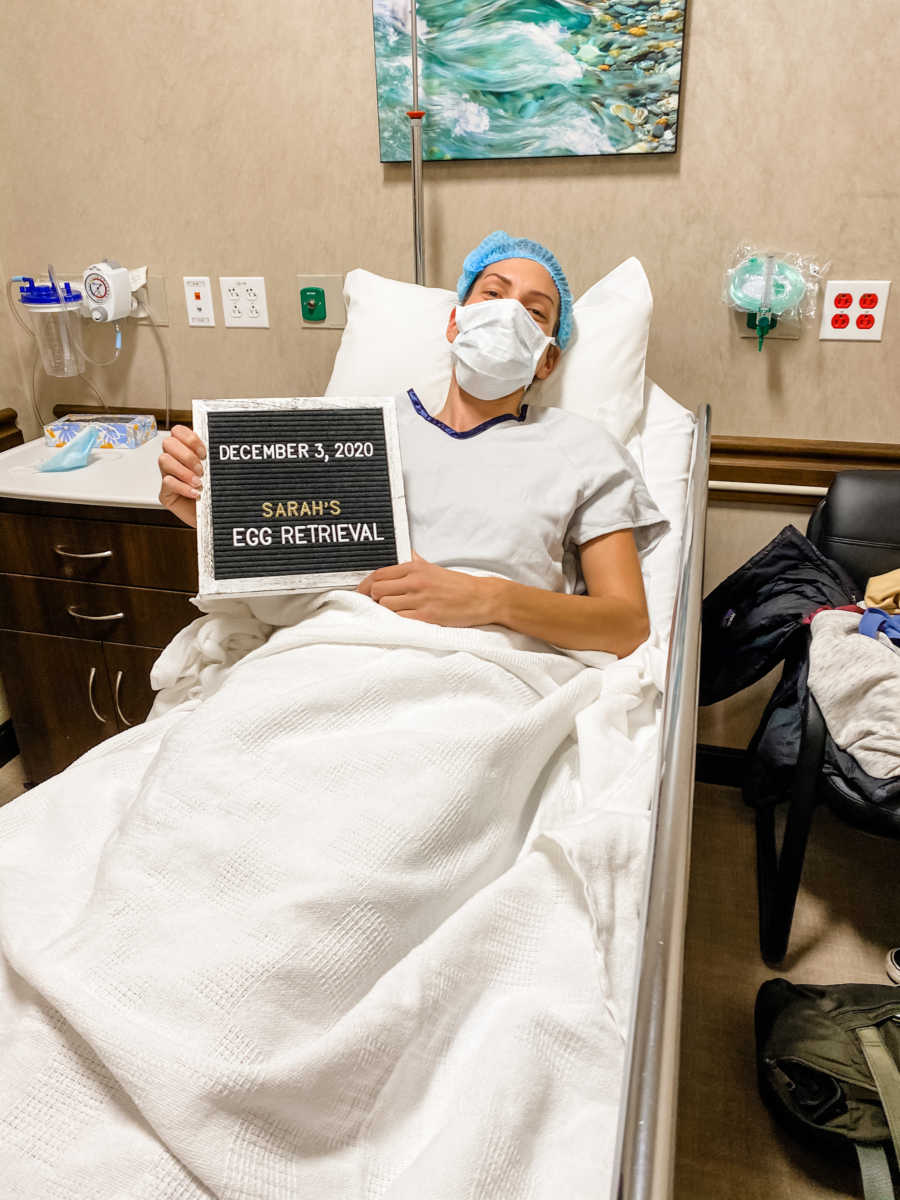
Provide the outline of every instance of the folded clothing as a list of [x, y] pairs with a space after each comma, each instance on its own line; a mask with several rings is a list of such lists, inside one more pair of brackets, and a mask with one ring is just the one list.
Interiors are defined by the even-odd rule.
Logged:
[[862, 616], [859, 626], [859, 633], [870, 638], [880, 641], [893, 650], [900, 652], [900, 615], [890, 615], [880, 608], [869, 608]]
[[897, 733], [897, 714], [900, 710], [900, 658], [878, 639], [858, 636], [860, 622], [857, 614], [835, 610], [821, 612], [813, 619], [809, 658], [809, 687], [820, 709], [832, 739], [840, 749], [848, 752], [870, 776], [886, 779], [900, 776], [900, 740]]
[[879, 608], [890, 614], [900, 613], [900, 567], [884, 574], [872, 577], [867, 581], [865, 596], [865, 601], [869, 607]]

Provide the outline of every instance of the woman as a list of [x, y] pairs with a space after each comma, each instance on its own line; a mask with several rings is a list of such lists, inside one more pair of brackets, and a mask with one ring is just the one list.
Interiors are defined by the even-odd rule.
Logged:
[[[540, 244], [499, 231], [489, 235], [465, 260], [457, 291], [462, 305], [452, 311], [446, 330], [454, 365], [445, 404], [434, 417], [427, 413], [413, 390], [398, 399], [401, 452], [414, 555], [412, 561], [376, 570], [358, 589], [401, 616], [456, 627], [498, 625], [567, 648], [629, 654], [649, 635], [649, 624], [638, 554], [653, 545], [667, 528], [633, 462], [621, 446], [593, 422], [559, 410], [526, 405], [523, 398], [533, 379], [545, 379], [555, 370], [572, 331], [572, 301], [567, 281], [555, 257]], [[198, 436], [178, 425], [162, 445], [160, 502], [193, 527], [206, 450]], [[576, 553], [587, 594], [577, 595]]]

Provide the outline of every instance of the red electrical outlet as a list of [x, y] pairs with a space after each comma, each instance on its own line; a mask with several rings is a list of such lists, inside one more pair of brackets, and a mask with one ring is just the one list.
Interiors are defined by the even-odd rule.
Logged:
[[890, 281], [863, 280], [859, 281], [834, 280], [826, 282], [821, 324], [819, 334], [820, 340], [881, 340], [890, 286]]

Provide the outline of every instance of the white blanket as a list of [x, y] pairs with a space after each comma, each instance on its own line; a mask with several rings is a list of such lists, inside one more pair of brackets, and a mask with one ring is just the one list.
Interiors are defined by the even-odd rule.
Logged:
[[450, 630], [400, 618], [354, 593], [220, 607], [179, 636], [157, 665], [163, 691], [155, 719], [104, 742], [63, 773], [0, 810], [0, 1192], [14, 1200], [251, 1200], [489, 1200], [602, 1197], [609, 1185], [642, 884], [662, 654], [651, 646], [597, 669], [504, 630]]

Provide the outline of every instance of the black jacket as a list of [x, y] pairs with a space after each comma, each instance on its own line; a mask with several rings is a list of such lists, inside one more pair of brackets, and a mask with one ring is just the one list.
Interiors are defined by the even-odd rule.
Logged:
[[748, 802], [761, 806], [784, 799], [797, 759], [808, 695], [807, 680], [809, 632], [808, 618], [820, 608], [856, 604], [861, 597], [856, 584], [837, 563], [823, 556], [794, 526], [787, 526], [767, 545], [718, 586], [703, 602], [700, 705], [709, 705], [732, 695], [763, 677], [782, 660], [783, 672], [749, 747], [744, 792]]

